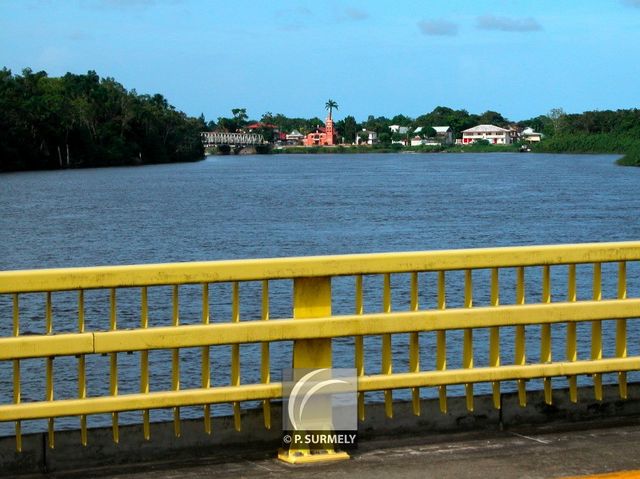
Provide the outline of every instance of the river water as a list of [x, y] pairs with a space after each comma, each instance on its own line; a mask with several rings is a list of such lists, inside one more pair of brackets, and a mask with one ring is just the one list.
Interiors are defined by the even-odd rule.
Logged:
[[[430, 154], [215, 156], [198, 163], [117, 168], [17, 173], [0, 175], [0, 270], [57, 267], [441, 249], [469, 247], [634, 240], [640, 239], [640, 169], [616, 167], [612, 155], [515, 154]], [[43, 295], [26, 295], [21, 304], [21, 333], [43, 333]], [[23, 361], [23, 400], [42, 400], [44, 392], [44, 369], [42, 360]], [[56, 397], [72, 397], [78, 392], [74, 357], [55, 359]], [[108, 329], [108, 291], [87, 292], [87, 329]], [[75, 327], [75, 296], [58, 292], [54, 296], [54, 332], [72, 331]], [[118, 327], [135, 327], [139, 321], [139, 292], [125, 292], [118, 296]], [[121, 392], [136, 392], [139, 386], [139, 355], [119, 355]], [[171, 288], [159, 288], [150, 294], [152, 326], [170, 323]], [[108, 358], [89, 358], [89, 395], [106, 394]], [[199, 386], [199, 351], [184, 350], [181, 354], [182, 388]], [[152, 390], [170, 389], [168, 354], [152, 351]], [[181, 288], [181, 322], [199, 322], [198, 291], [191, 286]], [[219, 347], [212, 354], [213, 384], [229, 384], [229, 348]], [[229, 286], [212, 288], [212, 320], [229, 322]], [[335, 281], [334, 313], [352, 313], [352, 279]], [[259, 348], [251, 345], [242, 347], [243, 383], [259, 379]], [[242, 320], [260, 317], [257, 284], [241, 288]], [[272, 288], [272, 317], [289, 317], [290, 282]], [[365, 280], [367, 311], [380, 311], [380, 277]], [[334, 344], [336, 365], [352, 366], [353, 339], [347, 338]], [[0, 403], [12, 401], [11, 364], [0, 364]], [[407, 370], [407, 336], [394, 337], [394, 370]], [[274, 381], [291, 356], [291, 344], [273, 344]], [[379, 338], [368, 338], [366, 360], [367, 372], [380, 371]], [[0, 336], [11, 335], [11, 297], [0, 297]], [[408, 279], [400, 277], [394, 282], [394, 309], [406, 309]], [[434, 303], [434, 278], [425, 278], [420, 302], [427, 308]], [[629, 296], [640, 294], [640, 268], [629, 264]], [[487, 338], [479, 333], [474, 348], [478, 366], [486, 362]], [[433, 363], [433, 337], [421, 337], [425, 369]], [[554, 281], [554, 297], [566, 296], [566, 272], [557, 271]], [[615, 271], [604, 269], [605, 296], [615, 295]], [[451, 275], [451, 305], [460, 304], [461, 279]], [[630, 355], [640, 347], [638, 327], [629, 322]], [[451, 368], [460, 363], [459, 338], [452, 332]], [[590, 272], [584, 269], [579, 280], [579, 295], [589, 296]], [[504, 363], [512, 359], [512, 332], [504, 331]], [[533, 270], [529, 294], [539, 302], [539, 274]], [[513, 279], [507, 271], [502, 288], [507, 302], [513, 295]], [[539, 341], [533, 326], [527, 340], [534, 360]], [[581, 354], [588, 354], [588, 329], [581, 328]], [[562, 332], [559, 328], [554, 350], [563, 355]], [[123, 414], [123, 422], [140, 422], [139, 413]], [[486, 288], [478, 290], [478, 305], [487, 301]], [[59, 421], [64, 427], [77, 427], [77, 418]], [[106, 424], [107, 417], [90, 418], [90, 425]], [[200, 408], [184, 411], [185, 416], [200, 414]], [[152, 416], [158, 420], [170, 417], [161, 411]]]
[[329, 155], [217, 156], [198, 163], [134, 167], [5, 174], [0, 177], [1, 236], [4, 252], [0, 257], [0, 269], [11, 269], [345, 253], [439, 249], [465, 247], [639, 239], [640, 235], [640, 198], [638, 192], [640, 169], [615, 167], [613, 156], [498, 154], [388, 154], [384, 155]]

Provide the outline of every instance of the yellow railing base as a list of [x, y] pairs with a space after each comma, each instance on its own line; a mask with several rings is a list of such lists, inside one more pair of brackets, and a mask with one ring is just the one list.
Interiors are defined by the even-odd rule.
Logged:
[[289, 464], [304, 464], [325, 462], [351, 459], [348, 453], [343, 451], [335, 452], [337, 451], [329, 450], [317, 451], [312, 453], [307, 451], [304, 452], [291, 450], [279, 449], [278, 454], [278, 459]]

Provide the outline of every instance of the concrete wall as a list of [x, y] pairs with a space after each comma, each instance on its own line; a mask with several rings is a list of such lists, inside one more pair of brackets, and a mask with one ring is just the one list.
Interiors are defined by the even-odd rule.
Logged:
[[[120, 443], [114, 445], [110, 428], [89, 429], [88, 446], [80, 445], [80, 431], [60, 431], [55, 434], [55, 449], [48, 449], [46, 434], [23, 435], [23, 453], [16, 453], [14, 437], [0, 438], [0, 477], [13, 477], [22, 473], [73, 470], [130, 463], [134, 469], [144, 462], [167, 462], [211, 460], [255, 459], [273, 456], [280, 443], [281, 419], [279, 403], [272, 406], [272, 430], [265, 430], [261, 409], [243, 411], [241, 433], [234, 430], [232, 417], [213, 417], [213, 434], [209, 436], [204, 431], [201, 420], [186, 420], [182, 422], [182, 437], [176, 438], [173, 433], [173, 423], [156, 423], [151, 425], [151, 441], [144, 441], [141, 425], [120, 426]], [[624, 401], [619, 399], [617, 386], [604, 386], [604, 401], [595, 401], [592, 388], [580, 388], [577, 405], [570, 403], [567, 390], [554, 390], [553, 405], [545, 405], [542, 392], [528, 392], [528, 407], [520, 408], [516, 393], [506, 393], [501, 396], [502, 409], [494, 410], [491, 396], [476, 396], [473, 414], [467, 412], [464, 397], [449, 398], [447, 414], [440, 413], [438, 401], [433, 399], [422, 400], [420, 417], [413, 416], [411, 402], [398, 402], [394, 404], [394, 419], [385, 418], [383, 404], [370, 404], [366, 409], [367, 416], [359, 431], [360, 442], [376, 436], [431, 434], [455, 431], [507, 428], [514, 425], [586, 421], [611, 417], [640, 416], [640, 384], [629, 384], [629, 400]]]

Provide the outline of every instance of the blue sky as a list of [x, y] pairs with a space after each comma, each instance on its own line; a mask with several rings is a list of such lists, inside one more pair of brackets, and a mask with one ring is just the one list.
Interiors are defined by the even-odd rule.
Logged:
[[324, 103], [329, 97], [340, 103], [336, 118], [351, 114], [361, 121], [369, 114], [391, 116], [400, 112], [415, 117], [441, 104], [478, 113], [493, 108], [513, 120], [527, 119], [559, 106], [570, 111], [640, 107], [640, 0], [419, 0], [324, 2], [277, 0], [206, 1], [202, 0], [0, 0], [0, 65], [19, 73], [24, 67], [46, 71], [53, 76], [92, 69], [142, 93], [163, 93], [174, 106], [192, 115], [204, 113], [208, 120], [230, 115], [230, 108], [246, 107], [250, 116], [258, 119], [265, 111], [303, 117], [324, 116]]

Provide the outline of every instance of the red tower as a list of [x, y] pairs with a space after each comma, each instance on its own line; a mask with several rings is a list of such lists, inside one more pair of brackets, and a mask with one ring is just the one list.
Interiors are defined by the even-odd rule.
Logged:
[[326, 132], [325, 141], [324, 145], [335, 145], [335, 140], [334, 123], [332, 119], [331, 115], [329, 115], [326, 120], [325, 123], [325, 134]]
[[336, 145], [336, 136], [334, 126], [334, 124], [330, 110], [325, 122], [325, 126], [323, 127], [317, 126], [315, 132], [308, 133], [302, 142], [306, 146], [331, 146]]

